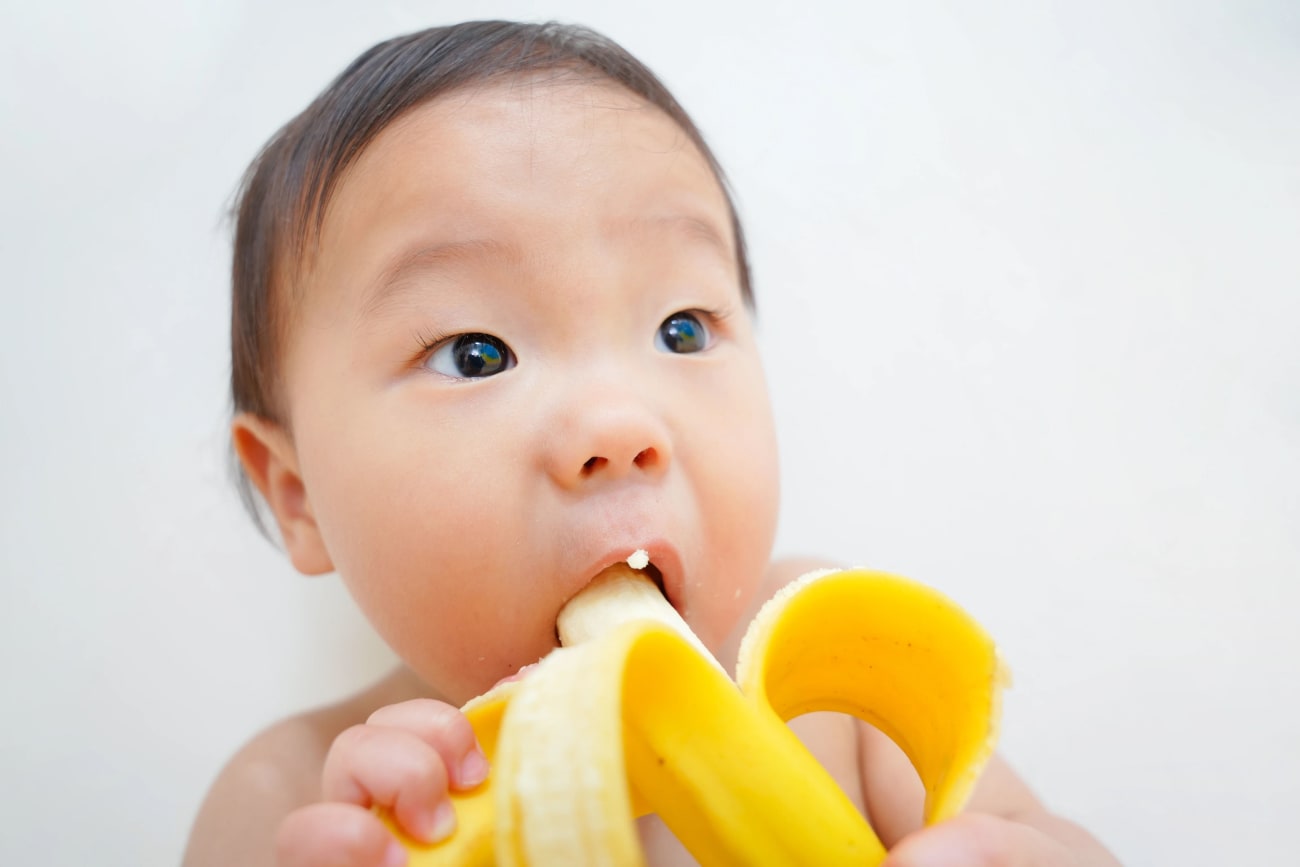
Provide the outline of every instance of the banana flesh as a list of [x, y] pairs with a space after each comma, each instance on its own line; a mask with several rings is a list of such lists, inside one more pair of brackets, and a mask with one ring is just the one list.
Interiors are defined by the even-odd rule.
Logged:
[[656, 622], [668, 627], [694, 648], [701, 656], [725, 672], [712, 654], [665, 598], [659, 589], [645, 574], [627, 564], [620, 563], [611, 566], [602, 572], [563, 608], [557, 618], [557, 634], [563, 647], [572, 647], [596, 639], [625, 623], [640, 621]]
[[463, 708], [494, 768], [488, 782], [468, 793], [453, 793], [459, 828], [450, 840], [429, 847], [404, 837], [387, 817], [410, 851], [410, 865], [638, 865], [644, 863], [633, 819], [656, 812], [701, 864], [880, 864], [886, 851], [851, 801], [784, 723], [811, 710], [832, 710], [855, 714], [888, 734], [908, 754], [926, 790], [925, 822], [949, 818], [963, 806], [996, 741], [1000, 690], [1007, 678], [993, 642], [969, 616], [931, 588], [895, 576], [859, 570], [808, 574], [765, 604], [742, 642], [736, 680], [732, 682], [648, 578], [620, 563], [567, 605], [556, 626], [563, 644], [523, 680], [501, 685]]

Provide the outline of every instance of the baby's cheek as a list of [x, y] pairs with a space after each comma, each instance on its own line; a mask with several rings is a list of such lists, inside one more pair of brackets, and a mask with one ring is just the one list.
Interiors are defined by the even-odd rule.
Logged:
[[731, 634], [743, 614], [748, 611], [766, 573], [775, 537], [778, 509], [779, 485], [774, 452], [760, 448], [749, 453], [748, 460], [735, 461], [716, 501], [705, 505], [705, 532], [715, 540], [715, 557], [708, 588], [702, 595], [708, 602], [708, 630], [713, 641], [721, 641]]
[[770, 559], [776, 524], [776, 494], [775, 479], [763, 473], [747, 472], [729, 479], [728, 495], [712, 503], [703, 503], [701, 529], [709, 554], [699, 573], [695, 607], [700, 622], [692, 624], [708, 644], [714, 646], [732, 634], [739, 620], [749, 609], [764, 579]]

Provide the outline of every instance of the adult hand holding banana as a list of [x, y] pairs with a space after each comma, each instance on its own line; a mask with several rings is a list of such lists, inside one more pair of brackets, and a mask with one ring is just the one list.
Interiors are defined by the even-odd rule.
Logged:
[[646, 575], [620, 563], [608, 570], [564, 609], [557, 624], [562, 644], [525, 679], [500, 685], [463, 708], [494, 769], [488, 782], [470, 792], [453, 794], [459, 828], [449, 840], [435, 845], [417, 844], [389, 823], [410, 850], [410, 866], [644, 864], [634, 818], [656, 812], [701, 864], [879, 864], [887, 854], [865, 819], [784, 722], [809, 711], [828, 710], [853, 714], [888, 734], [910, 758], [926, 790], [925, 823], [938, 822], [960, 811], [995, 744], [1004, 670], [991, 639], [971, 618], [935, 590], [899, 577], [861, 570], [811, 573], [789, 585], [763, 607], [745, 635], [733, 684]]

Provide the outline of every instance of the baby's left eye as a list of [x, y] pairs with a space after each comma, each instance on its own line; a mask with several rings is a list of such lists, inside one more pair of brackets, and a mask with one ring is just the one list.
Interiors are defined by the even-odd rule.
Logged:
[[659, 326], [656, 336], [656, 347], [672, 353], [692, 353], [700, 351], [708, 347], [710, 340], [709, 331], [696, 314], [683, 311], [669, 317]]

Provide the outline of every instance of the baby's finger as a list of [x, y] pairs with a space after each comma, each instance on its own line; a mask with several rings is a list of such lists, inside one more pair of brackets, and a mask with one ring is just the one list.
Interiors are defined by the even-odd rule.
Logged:
[[1066, 865], [1074, 863], [1074, 858], [1062, 844], [1033, 827], [991, 815], [970, 813], [961, 815], [908, 835], [890, 853], [882, 867], [1046, 867], [1050, 865]]
[[470, 789], [482, 783], [488, 775], [488, 762], [477, 742], [473, 730], [464, 714], [458, 709], [445, 703], [429, 699], [416, 699], [381, 708], [371, 715], [367, 724], [407, 730], [417, 735], [439, 753], [449, 773], [451, 785], [458, 789]]
[[338, 736], [326, 759], [322, 774], [323, 799], [327, 801], [342, 801], [366, 807], [377, 805], [389, 808], [400, 826], [413, 837], [429, 842], [436, 842], [449, 836], [455, 828], [455, 815], [447, 793], [447, 774], [441, 757], [433, 748], [412, 732], [372, 725], [357, 725], [346, 730]]
[[318, 803], [299, 809], [288, 815], [281, 824], [275, 840], [277, 867], [400, 867], [407, 863], [407, 853], [374, 813], [355, 804], [335, 803]]

